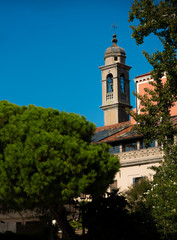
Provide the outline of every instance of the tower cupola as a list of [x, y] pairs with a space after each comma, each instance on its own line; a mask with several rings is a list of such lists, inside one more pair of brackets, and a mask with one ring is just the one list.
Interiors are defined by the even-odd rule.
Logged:
[[125, 50], [117, 45], [117, 41], [116, 34], [113, 35], [112, 43], [113, 43], [111, 47], [107, 48], [104, 55], [105, 65], [111, 64], [117, 62], [124, 64], [125, 64], [126, 55]]

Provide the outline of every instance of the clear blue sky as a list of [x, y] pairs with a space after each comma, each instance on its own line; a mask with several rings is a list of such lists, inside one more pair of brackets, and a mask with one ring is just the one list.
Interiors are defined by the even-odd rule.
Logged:
[[[33, 104], [37, 106], [50, 107], [60, 110], [77, 113], [83, 115], [98, 126], [103, 126], [103, 112], [99, 107], [101, 104], [101, 73], [98, 67], [104, 65], [104, 53], [107, 48], [113, 44], [111, 43], [113, 32], [111, 26], [114, 22], [119, 26], [116, 30], [118, 41], [118, 45], [125, 49], [127, 57], [126, 64], [132, 66], [130, 73], [131, 91], [135, 88], [133, 79], [138, 75], [149, 72], [152, 68], [142, 54], [142, 50], [148, 50], [150, 53], [159, 48], [159, 43], [154, 37], [148, 38], [142, 46], [137, 46], [135, 40], [131, 38], [132, 31], [128, 22], [128, 15], [133, 0], [91, 0], [87, 1], [75, 0], [0, 0], [0, 89], [0, 100], [6, 100], [19, 105], [26, 105]], [[131, 104], [134, 105], [134, 98], [131, 93]]]

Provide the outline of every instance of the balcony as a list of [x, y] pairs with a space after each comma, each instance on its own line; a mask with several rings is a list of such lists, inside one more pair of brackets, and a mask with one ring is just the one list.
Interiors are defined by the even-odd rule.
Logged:
[[160, 147], [151, 147], [153, 148], [148, 148], [131, 151], [125, 152], [116, 153], [115, 155], [119, 157], [121, 165], [121, 167], [125, 167], [132, 166], [136, 165], [145, 164], [162, 161], [163, 160], [163, 156], [164, 154]]
[[110, 93], [106, 93], [106, 101], [110, 101], [113, 100], [113, 92], [108, 92]]

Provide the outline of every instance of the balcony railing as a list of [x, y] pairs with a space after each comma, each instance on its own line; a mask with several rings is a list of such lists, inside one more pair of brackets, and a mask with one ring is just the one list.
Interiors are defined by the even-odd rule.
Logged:
[[113, 92], [109, 92], [111, 93], [106, 93], [106, 101], [110, 101], [113, 100]]
[[116, 154], [114, 154], [118, 156], [120, 160], [121, 166], [136, 165], [140, 164], [144, 164], [152, 162], [158, 162], [162, 160], [163, 160], [163, 156], [164, 154], [160, 147], [151, 147], [153, 148], [142, 149], [133, 151], [123, 152], [121, 152]]

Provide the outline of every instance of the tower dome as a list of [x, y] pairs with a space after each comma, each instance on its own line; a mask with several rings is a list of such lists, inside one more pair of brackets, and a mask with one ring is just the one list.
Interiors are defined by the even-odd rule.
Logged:
[[[109, 59], [108, 63], [110, 64], [112, 61], [112, 63], [117, 62], [125, 64], [125, 60], [126, 56], [125, 50], [117, 45], [117, 43], [116, 34], [113, 35], [112, 44], [113, 42], [112, 46], [106, 49], [104, 56], [105, 63], [106, 63], [108, 59], [109, 57]], [[109, 61], [111, 60], [111, 62]]]

